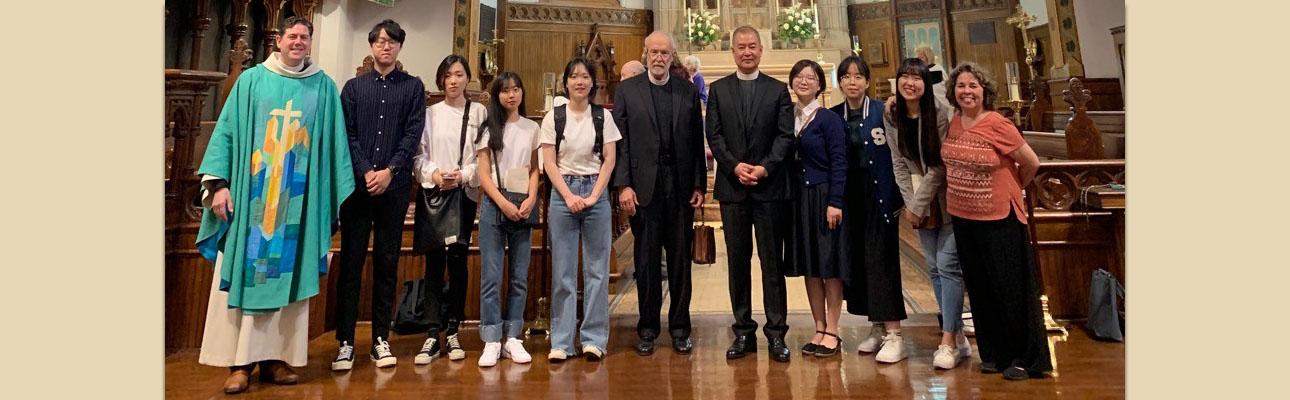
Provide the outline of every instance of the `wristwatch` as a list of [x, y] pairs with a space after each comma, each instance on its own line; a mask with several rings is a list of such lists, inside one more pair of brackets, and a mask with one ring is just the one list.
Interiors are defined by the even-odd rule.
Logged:
[[390, 171], [391, 175], [393, 175], [397, 174], [398, 168], [396, 165], [388, 165], [386, 168]]

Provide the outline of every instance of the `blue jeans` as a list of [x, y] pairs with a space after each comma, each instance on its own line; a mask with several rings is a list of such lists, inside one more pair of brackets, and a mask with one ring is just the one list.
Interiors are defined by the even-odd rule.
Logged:
[[958, 253], [952, 225], [947, 224], [938, 228], [925, 230], [917, 230], [925, 253], [929, 274], [942, 316], [942, 331], [957, 333], [962, 327], [962, 315], [964, 292], [963, 274], [958, 259]]
[[[479, 244], [481, 260], [480, 313], [481, 317], [480, 336], [484, 342], [499, 342], [504, 338], [520, 337], [524, 327], [524, 313], [526, 302], [528, 273], [531, 253], [532, 228], [499, 223], [504, 216], [491, 198], [484, 196], [479, 223]], [[507, 270], [509, 281], [505, 315], [502, 314], [500, 296], [504, 255], [509, 255]]]
[[[552, 349], [561, 349], [570, 354], [578, 354], [574, 347], [574, 333], [577, 321], [578, 246], [581, 238], [583, 286], [583, 320], [578, 330], [582, 344], [595, 346], [603, 352], [607, 348], [608, 332], [608, 271], [612, 238], [611, 209], [607, 193], [602, 193], [593, 206], [576, 214], [571, 212], [558, 191], [552, 189], [548, 214], [548, 228], [551, 242], [552, 270], [552, 323], [550, 337]], [[589, 196], [597, 181], [598, 176], [562, 176], [572, 194], [579, 196]]]

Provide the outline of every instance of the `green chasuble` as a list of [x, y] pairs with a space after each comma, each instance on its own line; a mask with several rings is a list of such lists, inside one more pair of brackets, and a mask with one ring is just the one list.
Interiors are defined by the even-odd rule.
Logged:
[[204, 211], [196, 245], [204, 257], [215, 262], [217, 253], [223, 251], [219, 289], [228, 292], [229, 306], [250, 314], [270, 313], [319, 293], [319, 277], [326, 273], [331, 238], [337, 224], [340, 205], [353, 192], [355, 185], [341, 103], [335, 82], [307, 59], [302, 72], [283, 66], [274, 52], [265, 62], [241, 74], [230, 93], [214, 129], [198, 173], [228, 180], [233, 211], [228, 222], [220, 221], [208, 206]]

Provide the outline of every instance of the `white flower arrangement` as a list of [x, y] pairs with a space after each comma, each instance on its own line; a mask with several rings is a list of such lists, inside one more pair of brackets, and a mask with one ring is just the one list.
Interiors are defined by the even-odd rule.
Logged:
[[813, 38], [818, 33], [818, 27], [815, 20], [814, 11], [808, 8], [802, 8], [800, 4], [794, 4], [793, 6], [782, 10], [778, 16], [779, 37], [783, 40], [790, 41], [803, 42], [807, 39]]
[[705, 10], [690, 14], [687, 24], [687, 40], [700, 46], [704, 46], [717, 40], [720, 29], [715, 21], [717, 16], [711, 12]]

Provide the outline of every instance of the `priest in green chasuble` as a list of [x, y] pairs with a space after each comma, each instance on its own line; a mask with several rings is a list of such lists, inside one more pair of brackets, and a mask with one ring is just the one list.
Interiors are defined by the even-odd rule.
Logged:
[[224, 389], [230, 394], [245, 391], [256, 364], [260, 367], [260, 381], [292, 385], [298, 378], [292, 368], [306, 365], [308, 334], [308, 299], [319, 292], [320, 277], [327, 272], [331, 237], [337, 225], [339, 208], [355, 187], [339, 93], [333, 80], [309, 59], [312, 24], [304, 19], [293, 17], [288, 19], [277, 42], [278, 52], [271, 53], [264, 62], [242, 73], [231, 91], [212, 134], [198, 173], [202, 176], [204, 211], [196, 245], [203, 256], [214, 262], [214, 273], [199, 363], [232, 368]]

